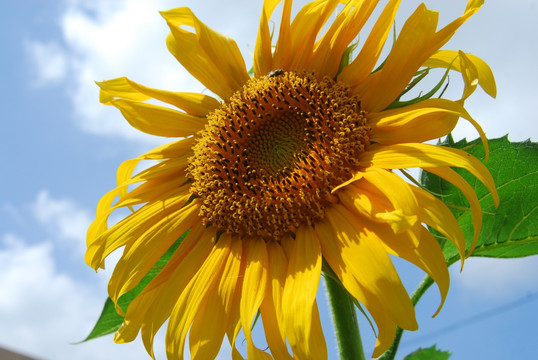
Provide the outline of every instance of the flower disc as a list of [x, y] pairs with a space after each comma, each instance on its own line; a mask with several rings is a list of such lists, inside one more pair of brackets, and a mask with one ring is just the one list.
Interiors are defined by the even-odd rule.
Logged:
[[358, 168], [357, 158], [369, 144], [369, 128], [359, 102], [344, 84], [327, 78], [319, 80], [313, 74], [277, 71], [267, 76], [251, 79], [225, 103], [218, 109], [208, 115], [208, 124], [194, 147], [194, 155], [191, 159], [188, 171], [193, 181], [191, 191], [202, 200], [200, 215], [206, 225], [216, 226], [220, 231], [241, 235], [255, 236], [277, 240], [286, 234], [294, 233], [301, 224], [313, 222], [324, 217], [326, 207], [338, 200], [331, 193], [332, 189], [350, 178]]

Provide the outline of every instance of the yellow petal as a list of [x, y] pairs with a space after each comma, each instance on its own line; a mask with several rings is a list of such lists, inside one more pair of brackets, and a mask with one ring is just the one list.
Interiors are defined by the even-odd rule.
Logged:
[[[109, 295], [114, 302], [127, 292], [136, 286], [152, 267], [177, 239], [191, 227], [195, 221], [200, 221], [198, 214], [200, 206], [197, 202], [193, 202], [174, 213], [169, 216], [164, 215], [155, 225], [149, 228], [141, 235], [137, 236], [136, 231], [131, 234], [127, 232], [124, 237], [133, 236], [137, 239], [123, 251], [122, 257], [118, 261], [111, 276], [109, 284]], [[139, 226], [143, 227], [142, 222]]]
[[287, 349], [285, 340], [282, 336], [283, 332], [278, 323], [273, 301], [272, 297], [266, 296], [263, 301], [260, 308], [266, 340], [270, 350], [274, 358], [291, 360], [292, 358]]
[[[456, 19], [440, 30], [439, 30], [431, 40], [429, 46], [423, 47], [423, 54], [427, 55], [428, 59], [430, 57], [452, 37], [459, 27], [469, 19], [475, 13], [480, 9], [483, 4], [483, 0], [469, 0], [463, 15]], [[464, 91], [464, 98], [466, 93], [470, 90], [467, 85], [470, 79], [464, 75], [464, 80], [466, 81], [466, 85]], [[474, 82], [474, 78], [473, 80], [469, 82]], [[463, 64], [462, 67], [466, 67]], [[472, 85], [475, 86], [476, 84]]]
[[267, 245], [269, 264], [270, 264], [268, 278], [266, 294], [262, 302], [260, 309], [267, 342], [273, 356], [277, 359], [286, 359], [291, 360], [287, 347], [285, 337], [285, 329], [283, 324], [282, 305], [282, 291], [283, 293], [286, 278], [288, 261], [284, 252], [280, 245], [276, 242], [269, 242]]
[[417, 104], [401, 108], [393, 109], [374, 114], [370, 118], [370, 123], [372, 127], [371, 141], [383, 144], [395, 144], [409, 142], [422, 142], [439, 138], [446, 135], [452, 131], [458, 122], [459, 115], [454, 113], [449, 110], [436, 107], [428, 107], [428, 104], [424, 101]]
[[464, 14], [436, 32], [438, 13], [427, 9], [423, 3], [417, 9], [407, 20], [382, 69], [373, 76], [373, 80], [363, 87], [357, 90], [361, 96], [361, 103], [366, 111], [375, 112], [384, 109], [397, 98], [405, 88], [420, 66], [451, 38], [458, 28], [482, 6], [483, 0], [471, 0], [467, 5]]
[[[131, 159], [124, 162], [118, 167], [116, 178], [117, 185], [119, 189], [119, 194], [120, 198], [124, 197], [127, 191], [126, 185], [136, 183], [130, 181], [133, 172], [141, 160], [160, 160], [168, 158], [171, 159], [183, 159], [181, 160], [173, 160], [167, 163], [172, 165], [179, 172], [183, 171], [187, 164], [187, 157], [192, 154], [192, 146], [194, 143], [194, 138], [186, 138], [167, 144], [162, 145], [134, 159]], [[147, 180], [143, 175], [138, 177], [142, 180]], [[151, 168], [144, 173], [152, 172]], [[107, 207], [110, 206], [110, 202]]]
[[393, 209], [392, 205], [384, 193], [383, 193], [369, 182], [365, 180], [351, 184], [343, 189], [338, 195], [341, 202], [349, 209], [354, 209], [357, 213], [374, 221], [381, 221], [376, 215], [380, 213], [385, 212], [389, 209]]
[[371, 146], [369, 150], [360, 155], [360, 164], [366, 167], [370, 166], [388, 169], [396, 169], [418, 167], [424, 168], [443, 167], [460, 167], [465, 169], [471, 173], [483, 183], [491, 193], [495, 204], [498, 205], [499, 199], [493, 179], [487, 168], [477, 159], [464, 151], [457, 149], [427, 144], [418, 144], [410, 143], [385, 146]]
[[[244, 61], [235, 41], [216, 32], [205, 25], [185, 6], [160, 13], [166, 20], [171, 30], [171, 34], [167, 37], [167, 45], [169, 50], [184, 67], [196, 78], [210, 90], [223, 99], [227, 99], [244, 85], [249, 78]], [[192, 33], [184, 28], [191, 27], [196, 31]]]
[[[367, 284], [363, 284], [355, 274], [362, 272], [358, 267], [358, 259], [350, 259], [355, 252], [358, 245], [356, 241], [349, 242], [347, 241], [342, 242], [335, 234], [335, 229], [325, 220], [316, 223], [316, 233], [321, 245], [323, 255], [348, 292], [365, 306], [372, 316], [378, 327], [378, 337], [373, 357], [379, 357], [392, 343], [396, 330], [396, 324], [391, 314], [386, 310], [384, 305], [379, 300], [383, 298], [376, 299], [377, 293], [369, 289]], [[348, 244], [352, 246], [352, 248], [348, 248]]]
[[[240, 267], [238, 276], [236, 282], [233, 299], [231, 303], [230, 314], [228, 318], [228, 325], [226, 334], [232, 349], [232, 359], [236, 360], [243, 359], [243, 358], [237, 349], [235, 345], [238, 335], [241, 329], [240, 312], [242, 291], [243, 287], [245, 270], [249, 259], [244, 255], [245, 251], [244, 242], [243, 247], [241, 251]], [[233, 241], [244, 241], [241, 237], [234, 236]], [[234, 279], [229, 280], [233, 281]]]
[[234, 288], [234, 292], [230, 306], [228, 310], [227, 329], [226, 331], [227, 337], [232, 348], [232, 355], [235, 360], [236, 356], [233, 354], [235, 353], [239, 354], [235, 346], [235, 342], [241, 328], [240, 317], [240, 299], [242, 295], [242, 289], [243, 285], [244, 273], [246, 266], [246, 262], [243, 256], [241, 260], [239, 272], [236, 279], [230, 279], [229, 282], [235, 281]]
[[[414, 308], [405, 289], [402, 284], [392, 263], [377, 234], [365, 227], [365, 223], [360, 218], [341, 206], [336, 205], [331, 209], [327, 209], [327, 216], [332, 232], [330, 239], [324, 240], [327, 247], [338, 248], [339, 252], [330, 251], [326, 252], [320, 235], [319, 237], [323, 254], [348, 291], [366, 306], [372, 314], [371, 308], [376, 307], [382, 311], [387, 312], [396, 324], [405, 329], [413, 330], [418, 327], [415, 318]], [[376, 302], [371, 302], [371, 298], [375, 298]]]
[[[431, 56], [423, 65], [424, 67], [441, 68], [449, 68], [461, 72], [464, 77], [465, 75], [465, 68], [461, 67], [469, 64], [466, 62], [462, 63], [459, 61], [453, 61], [456, 59], [462, 54], [464, 54], [467, 59], [476, 69], [478, 77], [478, 85], [480, 85], [486, 93], [493, 97], [496, 97], [497, 91], [495, 79], [492, 71], [488, 64], [477, 56], [468, 53], [464, 53], [462, 51], [444, 50], [440, 50]], [[473, 82], [470, 78], [468, 81]]]
[[447, 206], [440, 200], [428, 192], [416, 187], [411, 187], [416, 197], [419, 204], [419, 215], [420, 221], [435, 229], [447, 237], [452, 242], [456, 245], [460, 253], [461, 258], [463, 259], [465, 255], [465, 240], [463, 232], [453, 214]]
[[404, 232], [399, 234], [392, 234], [390, 230], [383, 225], [370, 222], [369, 226], [373, 228], [380, 236], [389, 253], [404, 259], [417, 266], [427, 273], [437, 284], [441, 295], [441, 302], [434, 316], [439, 312], [446, 298], [448, 291], [450, 281], [448, 269], [442, 250], [438, 243], [429, 231], [425, 227], [419, 226], [420, 235], [419, 233], [420, 240], [415, 247], [415, 243], [408, 232]]
[[292, 56], [289, 51], [292, 47], [292, 39], [290, 29], [291, 16], [292, 4], [292, 0], [284, 0], [281, 18], [280, 19], [280, 25], [277, 42], [273, 50], [273, 56], [272, 64], [275, 69], [280, 67], [286, 70], [291, 70], [288, 63], [284, 63], [285, 59], [291, 60]]
[[155, 160], [170, 159], [182, 156], [187, 153], [190, 153], [193, 145], [195, 144], [194, 138], [190, 137], [191, 138], [185, 138], [165, 144], [157, 147], [138, 157], [137, 159], [148, 159]]
[[[127, 194], [136, 194], [142, 192], [146, 185], [152, 184], [158, 187], [175, 177], [180, 186], [172, 188], [163, 189], [162, 196], [169, 196], [175, 192], [175, 190], [181, 189], [181, 193], [189, 193], [189, 187], [184, 186], [187, 180], [187, 175], [184, 171], [186, 167], [188, 158], [187, 156], [183, 156], [176, 159], [164, 161], [143, 171], [129, 179], [125, 180], [119, 184], [117, 188], [109, 192], [102, 198], [98, 204], [96, 212], [96, 217], [106, 217], [116, 209], [125, 206], [124, 202], [131, 196]], [[118, 170], [118, 181], [120, 180], [120, 176], [127, 175], [126, 172], [133, 171], [127, 167], [129, 166], [121, 167]], [[145, 182], [130, 190], [129, 185], [140, 183]], [[118, 202], [113, 206], [111, 206], [117, 194], [119, 198]], [[142, 186], [145, 186], [139, 190], [137, 189]], [[129, 160], [121, 164], [126, 164]]]
[[269, 21], [275, 8], [282, 0], [264, 0], [257, 37], [253, 60], [253, 67], [255, 76], [257, 77], [268, 74], [273, 69], [272, 64], [272, 49], [271, 36], [269, 26]]
[[117, 98], [138, 101], [145, 101], [151, 99], [162, 101], [175, 106], [191, 115], [198, 116], [205, 116], [209, 112], [220, 106], [219, 102], [210, 96], [197, 93], [175, 92], [156, 89], [147, 87], [137, 83], [125, 77], [122, 77], [96, 83], [100, 88], [100, 101], [105, 104], [110, 104], [112, 100]]
[[470, 122], [475, 128], [479, 134], [485, 149], [487, 161], [489, 154], [489, 150], [487, 138], [480, 125], [476, 122], [459, 102], [443, 99], [428, 99], [418, 103], [404, 107], [380, 112], [369, 116], [369, 122], [373, 128], [373, 135], [371, 139], [373, 141], [385, 144], [391, 144], [407, 142], [421, 142], [441, 137], [450, 133], [456, 124], [458, 118], [462, 117]]
[[377, 217], [387, 221], [395, 233], [407, 230], [411, 227], [417, 225], [418, 204], [416, 199], [408, 184], [401, 178], [392, 172], [380, 169], [373, 168], [363, 173], [364, 178], [381, 191], [389, 200], [394, 207], [394, 211], [388, 211], [376, 214]]
[[353, 175], [349, 180], [348, 180], [337, 186], [331, 190], [331, 193], [335, 193], [338, 190], [342, 188], [344, 188], [353, 183], [363, 178], [363, 172], [358, 172], [354, 174]]
[[460, 55], [459, 57], [460, 67], [464, 82], [465, 86], [464, 87], [464, 91], [461, 99], [459, 100], [462, 102], [468, 98], [475, 90], [477, 86], [479, 81], [478, 76], [478, 71], [476, 67], [470, 60], [466, 55], [466, 54], [460, 51]]
[[242, 247], [241, 240], [232, 238], [231, 251], [225, 265], [220, 282], [213, 294], [208, 296], [209, 298], [204, 308], [199, 311], [195, 318], [189, 334], [190, 352], [192, 359], [214, 359], [217, 355], [221, 347], [223, 337], [226, 332], [229, 316], [230, 318], [234, 294], [238, 283], [239, 272], [241, 263], [241, 253]]
[[285, 70], [301, 70], [306, 69], [312, 55], [318, 33], [326, 22], [338, 4], [339, 0], [317, 0], [306, 4], [299, 11], [295, 17], [291, 25], [289, 25], [289, 13], [291, 10], [291, 1], [285, 1], [284, 8], [279, 37], [275, 50], [273, 62], [273, 67], [277, 69], [281, 68]]
[[119, 109], [127, 121], [134, 127], [139, 130], [151, 135], [170, 137], [188, 137], [203, 129], [206, 123], [205, 119], [167, 108], [150, 104], [123, 99], [111, 100], [110, 104]]
[[314, 305], [312, 308], [312, 312], [311, 316], [312, 320], [312, 327], [310, 333], [310, 345], [311, 353], [315, 354], [313, 358], [327, 359], [327, 348], [326, 344], [319, 314], [319, 309], [316, 301], [314, 301]]
[[425, 49], [429, 48], [434, 38], [438, 19], [438, 13], [427, 9], [422, 3], [413, 14], [406, 21], [382, 69], [376, 73], [376, 82], [361, 92], [361, 104], [366, 111], [372, 113], [384, 109], [397, 98], [409, 83], [416, 71], [431, 54], [425, 52]]
[[[182, 185], [187, 181], [188, 176], [185, 170], [188, 164], [188, 161], [192, 154], [188, 153], [176, 158], [162, 161], [149, 168], [142, 171], [121, 184], [120, 188], [124, 186], [144, 182], [138, 186], [141, 186], [149, 182], [154, 182], [165, 181], [174, 176], [178, 180], [183, 181]], [[119, 197], [122, 197], [121, 193]]]
[[[173, 177], [182, 182], [182, 186], [188, 177], [185, 171], [188, 164], [188, 160], [192, 155], [191, 153], [187, 153], [172, 159], [162, 161], [148, 168], [133, 176], [132, 173], [136, 167], [140, 160], [139, 158], [128, 160], [121, 164], [117, 173], [117, 191], [120, 198], [120, 201], [124, 199], [129, 191], [128, 185], [136, 184], [142, 182], [141, 186], [149, 182], [153, 182], [166, 181]], [[103, 205], [98, 207], [98, 213], [103, 210]]]
[[458, 18], [454, 20], [439, 31], [436, 36], [435, 40], [432, 44], [432, 46], [429, 50], [431, 55], [448, 41], [462, 24], [464, 23], [482, 7], [484, 0], [469, 0], [467, 4], [463, 15]]
[[185, 341], [187, 335], [196, 314], [205, 301], [207, 301], [207, 294], [214, 289], [222, 275], [222, 271], [231, 250], [231, 240], [229, 235], [223, 234], [218, 241], [200, 269], [181, 294], [171, 313], [168, 325], [165, 339], [167, 356], [170, 359], [181, 359], [183, 356]]
[[389, 211], [385, 212], [376, 214], [377, 218], [382, 220], [391, 226], [392, 229], [395, 234], [399, 233], [403, 231], [407, 231], [411, 227], [417, 223], [417, 216], [413, 215], [406, 215], [403, 209], [395, 209], [397, 210]]
[[226, 329], [226, 314], [223, 308], [220, 298], [214, 288], [212, 293], [208, 293], [202, 308], [198, 309], [189, 333], [190, 358], [193, 360], [205, 359], [210, 360], [215, 359], [219, 352]]
[[242, 294], [240, 302], [240, 314], [241, 324], [247, 343], [247, 353], [249, 359], [271, 359], [270, 355], [257, 348], [253, 342], [251, 331], [252, 323], [261, 304], [265, 294], [267, 278], [268, 262], [267, 248], [265, 242], [260, 239], [243, 239], [244, 245], [244, 252], [247, 259], [247, 262], [244, 276]]
[[312, 60], [308, 63], [308, 69], [319, 75], [325, 75], [334, 78], [339, 68], [342, 56], [347, 47], [358, 34], [376, 6], [379, 1], [375, 0], [371, 1], [357, 0], [353, 1], [349, 1], [332, 22], [328, 30], [316, 44], [313, 54]]
[[137, 211], [107, 230], [107, 223], [108, 213], [98, 216], [90, 226], [87, 235], [87, 250], [85, 258], [87, 262], [92, 268], [96, 269], [101, 266], [105, 257], [113, 251], [122, 246], [134, 241], [146, 231], [157, 223], [164, 217], [173, 213], [181, 208], [190, 197], [189, 190], [185, 188], [173, 189], [167, 197], [145, 205]]
[[[295, 357], [307, 359], [322, 359], [327, 357], [326, 353], [315, 351], [309, 346], [313, 345], [311, 339], [312, 317], [313, 307], [321, 274], [321, 250], [312, 227], [308, 225], [303, 225], [297, 230], [293, 248], [290, 256], [285, 286], [282, 297], [284, 321], [288, 341]], [[323, 346], [316, 346], [316, 350], [320, 348], [325, 348], [324, 343]]]
[[[390, 347], [393, 342], [396, 332], [397, 326], [393, 320], [385, 313], [380, 308], [372, 307], [369, 311], [374, 319], [377, 325], [378, 329], [378, 335], [374, 351], [371, 357], [376, 358], [380, 357]], [[368, 301], [375, 302], [375, 298]], [[370, 298], [371, 298], [371, 295], [366, 295]]]
[[223, 275], [218, 286], [218, 292], [223, 304], [223, 309], [229, 317], [233, 313], [233, 309], [235, 305], [234, 296], [237, 296], [237, 294], [242, 289], [238, 287], [241, 268], [242, 249], [242, 241], [239, 237], [235, 236], [232, 239], [231, 252], [223, 273]]
[[447, 295], [450, 283], [450, 278], [443, 254], [437, 241], [433, 236], [430, 231], [423, 227], [421, 237], [421, 241], [419, 246], [416, 250], [418, 258], [420, 258], [424, 264], [425, 270], [428, 274], [436, 283], [439, 289], [441, 298], [440, 304], [433, 316], [434, 317], [439, 313], [443, 305]]
[[239, 305], [234, 307], [238, 310], [233, 313], [233, 318], [229, 318], [229, 323], [227, 332], [227, 336], [232, 349], [232, 360], [244, 360], [242, 356], [239, 352], [235, 344], [240, 330], [241, 330], [241, 325], [239, 313], [240, 313], [240, 303], [242, 286], [243, 284], [244, 272], [246, 265], [246, 261], [242, 261], [242, 270], [240, 274], [240, 278], [238, 280], [239, 291], [236, 291], [236, 295], [234, 303]]
[[[114, 206], [110, 207], [109, 211], [98, 212], [98, 216], [108, 216], [113, 211], [122, 207], [127, 207], [133, 211], [132, 206], [155, 201], [159, 198], [165, 197], [167, 193], [169, 193], [171, 189], [176, 189], [181, 187], [186, 184], [187, 178], [182, 174], [173, 174], [169, 176], [165, 176], [147, 180], [144, 183], [137, 186], [120, 198]], [[122, 188], [114, 189], [117, 194]]]
[[[475, 247], [481, 230], [482, 222], [482, 212], [480, 204], [474, 189], [467, 183], [467, 181], [453, 170], [449, 168], [424, 168], [424, 170], [432, 173], [442, 178], [451, 183], [462, 191], [470, 205], [474, 230], [474, 235], [472, 243], [468, 253], [468, 257], [471, 254]], [[457, 243], [458, 249], [460, 253], [460, 257], [465, 250], [460, 247], [463, 244]], [[493, 194], [495, 200], [496, 190]]]
[[[98, 204], [96, 212], [96, 217], [89, 229], [87, 235], [87, 241], [88, 247], [96, 241], [100, 235], [108, 229], [108, 218], [114, 211], [122, 207], [128, 207], [134, 212], [132, 206], [156, 201], [176, 195], [189, 195], [189, 186], [185, 186], [187, 181], [186, 174], [182, 172], [181, 166], [178, 168], [179, 172], [175, 171], [174, 167], [169, 166], [161, 170], [152, 171], [146, 174], [144, 172], [125, 182], [117, 188], [110, 191], [101, 198]], [[145, 181], [144, 183], [128, 192], [128, 185], [133, 184], [140, 181]], [[111, 205], [118, 195], [120, 198], [113, 206]]]
[[344, 82], [353, 89], [363, 82], [372, 71], [381, 53], [388, 35], [392, 27], [396, 13], [401, 0], [390, 0], [376, 22], [357, 57], [347, 66], [343, 68], [341, 73], [338, 75], [338, 79]]
[[[147, 351], [153, 358], [153, 339], [158, 330], [169, 316], [174, 305], [183, 291], [205, 260], [213, 247], [213, 239], [215, 232], [200, 225], [194, 227], [184, 240], [163, 269], [129, 305], [124, 323], [115, 335], [115, 342], [129, 342], [135, 339], [139, 330], [142, 329], [142, 340]], [[175, 285], [170, 287], [171, 282]]]
[[484, 0], [469, 0], [463, 15], [453, 21], [437, 32], [431, 43], [429, 47], [424, 49], [424, 53], [428, 55], [428, 58], [444, 45], [451, 38], [461, 25], [465, 22], [480, 9], [484, 2]]

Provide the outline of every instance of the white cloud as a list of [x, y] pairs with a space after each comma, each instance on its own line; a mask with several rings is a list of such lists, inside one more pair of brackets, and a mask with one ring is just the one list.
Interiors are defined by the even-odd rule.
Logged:
[[[118, 358], [143, 359], [147, 358], [140, 341], [125, 345], [115, 345], [110, 337], [78, 345], [72, 343], [82, 340], [89, 332], [101, 309], [103, 301], [103, 290], [97, 291], [92, 285], [78, 282], [67, 274], [59, 272], [55, 265], [53, 258], [54, 247], [51, 242], [45, 242], [35, 245], [28, 245], [21, 239], [11, 234], [4, 234], [0, 242], [0, 314], [3, 323], [0, 329], [0, 343], [5, 347], [18, 350], [42, 359], [56, 359], [61, 360]], [[158, 351], [161, 359], [163, 354]]]
[[42, 190], [37, 196], [36, 200], [31, 206], [33, 214], [40, 224], [45, 227], [54, 238], [71, 247], [77, 251], [77, 255], [83, 253], [85, 246], [85, 242], [86, 232], [91, 222], [91, 218], [88, 211], [79, 207], [76, 203], [68, 199], [58, 199], [52, 198], [46, 190]]
[[451, 268], [451, 279], [455, 285], [461, 287], [463, 296], [469, 299], [480, 300], [508, 300], [520, 297], [529, 292], [538, 292], [538, 278], [535, 276], [538, 272], [538, 256], [532, 256], [530, 257], [515, 259], [497, 259], [474, 257], [466, 260], [463, 271], [460, 273], [458, 264], [454, 264]]
[[[7, 348], [42, 359], [68, 360], [119, 359], [149, 359], [140, 338], [128, 344], [115, 344], [111, 336], [106, 336], [80, 344], [76, 344], [89, 334], [99, 315], [105, 298], [105, 289], [97, 283], [82, 282], [65, 273], [60, 272], [56, 267], [54, 260], [55, 248], [53, 242], [44, 242], [34, 245], [28, 245], [20, 238], [12, 234], [6, 233], [0, 239], [0, 314], [3, 323], [0, 327], [0, 345]], [[164, 338], [164, 331], [160, 331], [156, 336], [154, 350], [157, 359], [165, 359]], [[225, 339], [218, 359], [228, 359], [230, 352], [230, 347]], [[188, 359], [188, 348], [186, 352]]]
[[76, 117], [80, 118], [82, 128], [88, 132], [106, 135], [117, 135], [128, 138], [148, 141], [155, 140], [142, 134], [128, 125], [117, 111], [98, 104], [98, 88], [94, 82], [125, 75], [147, 84], [159, 84], [174, 89], [174, 85], [185, 81], [173, 58], [168, 55], [164, 41], [166, 27], [158, 13], [159, 3], [138, 1], [123, 1], [113, 3], [100, 1], [93, 3], [91, 15], [81, 2], [73, 2], [62, 18], [62, 28], [66, 42], [70, 48], [74, 65], [74, 90], [72, 98]]
[[31, 58], [36, 62], [37, 81], [40, 85], [53, 84], [65, 79], [73, 109], [73, 118], [84, 131], [100, 135], [115, 136], [147, 142], [156, 142], [156, 138], [145, 135], [129, 126], [118, 111], [100, 104], [98, 100], [98, 87], [94, 82], [121, 76], [127, 76], [146, 85], [185, 91], [199, 91], [204, 89], [185, 72], [168, 52], [164, 41], [169, 29], [157, 10], [173, 7], [173, 3], [165, 0], [149, 2], [140, 0], [130, 1], [83, 1], [71, 0], [66, 2], [65, 10], [60, 17], [60, 25], [63, 36], [61, 43], [65, 44], [62, 48], [56, 43], [29, 42], [28, 51]]
[[43, 42], [30, 41], [26, 43], [26, 47], [31, 63], [34, 65], [36, 78], [34, 81], [34, 85], [39, 87], [50, 84], [57, 84], [64, 80], [68, 72], [68, 60], [64, 50], [55, 42]]

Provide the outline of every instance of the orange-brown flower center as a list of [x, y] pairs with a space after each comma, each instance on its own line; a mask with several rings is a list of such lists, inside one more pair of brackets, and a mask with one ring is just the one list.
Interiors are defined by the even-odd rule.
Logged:
[[324, 217], [326, 207], [337, 200], [330, 192], [336, 186], [349, 179], [358, 168], [357, 156], [369, 145], [369, 128], [359, 102], [349, 91], [345, 85], [327, 78], [319, 80], [313, 74], [278, 71], [277, 75], [251, 79], [247, 84], [218, 109], [208, 115], [208, 125], [201, 133], [188, 169], [192, 181], [192, 192], [203, 200], [200, 215], [206, 225], [216, 226], [219, 230], [239, 235], [261, 237], [267, 239], [279, 239], [286, 234], [293, 234], [301, 224], [314, 222]]

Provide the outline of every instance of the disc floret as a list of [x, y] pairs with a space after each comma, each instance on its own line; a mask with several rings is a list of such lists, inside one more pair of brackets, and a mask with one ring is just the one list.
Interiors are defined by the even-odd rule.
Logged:
[[345, 85], [328, 78], [319, 79], [309, 73], [282, 72], [275, 76], [253, 78], [218, 109], [208, 115], [208, 124], [200, 134], [188, 170], [192, 180], [192, 192], [203, 200], [200, 215], [206, 225], [216, 226], [220, 231], [246, 236], [254, 236], [277, 240], [286, 234], [293, 234], [302, 223], [311, 224], [324, 217], [326, 207], [337, 201], [331, 190], [351, 177], [358, 169], [357, 157], [369, 146], [369, 128], [357, 97], [352, 96]]

